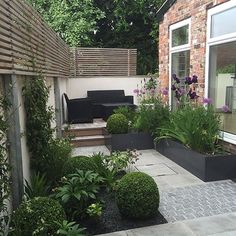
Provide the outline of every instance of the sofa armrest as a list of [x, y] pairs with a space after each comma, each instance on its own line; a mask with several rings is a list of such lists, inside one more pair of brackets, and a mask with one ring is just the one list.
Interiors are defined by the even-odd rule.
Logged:
[[132, 104], [134, 104], [134, 100], [133, 96], [125, 96], [125, 102]]

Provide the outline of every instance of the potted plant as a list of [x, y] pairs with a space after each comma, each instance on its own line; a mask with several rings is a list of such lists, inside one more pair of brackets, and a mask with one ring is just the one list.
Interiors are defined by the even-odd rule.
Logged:
[[130, 123], [126, 116], [123, 114], [113, 114], [108, 118], [107, 123], [106, 131], [105, 132], [110, 135], [106, 140], [106, 146], [112, 151], [123, 151], [129, 149], [135, 149], [140, 150], [149, 149], [154, 147], [153, 139], [150, 133], [146, 132], [138, 132], [133, 129], [130, 125]]
[[175, 83], [172, 87], [177, 99], [178, 108], [170, 114], [170, 122], [163, 124], [155, 138], [157, 151], [169, 158], [204, 181], [211, 181], [232, 178], [236, 177], [236, 156], [223, 151], [219, 144], [220, 119], [219, 115], [215, 112], [210, 99], [203, 99], [203, 103], [201, 105], [196, 90], [197, 77], [187, 77], [185, 81], [186, 85], [184, 94], [180, 94], [179, 79], [175, 76], [173, 76]]

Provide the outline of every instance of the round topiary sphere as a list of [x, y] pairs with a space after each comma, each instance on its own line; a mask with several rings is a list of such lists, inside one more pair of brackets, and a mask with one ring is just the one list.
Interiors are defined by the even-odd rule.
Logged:
[[140, 219], [153, 217], [157, 215], [158, 211], [159, 203], [159, 193], [157, 185], [151, 176], [141, 172], [134, 172], [127, 174], [121, 178], [120, 182], [119, 182], [116, 194], [116, 200], [120, 213], [124, 216], [128, 218], [140, 218]]
[[116, 134], [127, 133], [128, 131], [128, 119], [122, 114], [114, 114], [110, 116], [107, 121], [107, 128], [108, 132], [112, 134]]
[[65, 213], [61, 205], [55, 200], [51, 199], [47, 197], [38, 197], [27, 201], [23, 202], [16, 211], [13, 216], [13, 224], [16, 232], [21, 232], [20, 236], [21, 235], [27, 236], [38, 235], [56, 235], [58, 228], [58, 224], [54, 222], [62, 223], [65, 218]]
[[76, 168], [77, 169], [85, 171], [92, 171], [96, 172], [97, 166], [92, 158], [85, 156], [79, 156], [75, 157], [72, 157], [68, 159], [64, 165], [63, 172], [64, 176], [68, 175], [69, 174], [73, 174], [76, 172]]

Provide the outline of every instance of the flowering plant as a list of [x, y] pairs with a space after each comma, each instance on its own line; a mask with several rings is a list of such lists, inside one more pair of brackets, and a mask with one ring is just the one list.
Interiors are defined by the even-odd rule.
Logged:
[[182, 107], [187, 104], [196, 104], [199, 97], [198, 93], [197, 95], [198, 81], [198, 77], [195, 75], [191, 76], [193, 77], [188, 76], [182, 79], [179, 79], [176, 74], [173, 74], [172, 77], [173, 82], [171, 88], [171, 89], [174, 93], [174, 97], [176, 98], [177, 104], [178, 107]]
[[140, 104], [152, 104], [159, 100], [163, 98], [163, 96], [167, 96], [168, 94], [168, 88], [164, 88], [160, 90], [158, 89], [160, 88], [159, 81], [155, 78], [152, 77], [149, 79], [144, 78], [143, 82], [142, 80], [140, 87], [138, 84], [136, 89], [134, 89], [134, 92], [138, 98]]

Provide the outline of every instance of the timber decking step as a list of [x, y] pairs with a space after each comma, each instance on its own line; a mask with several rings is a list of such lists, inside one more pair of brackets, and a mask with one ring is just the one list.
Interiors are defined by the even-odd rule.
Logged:
[[92, 146], [96, 146], [105, 145], [105, 142], [108, 137], [109, 139], [109, 136], [99, 135], [93, 135], [95, 136], [90, 136], [76, 137], [71, 140], [72, 145], [75, 147], [81, 147]]
[[67, 137], [70, 136], [79, 137], [90, 136], [103, 135], [104, 131], [103, 133], [103, 127], [89, 128], [85, 128], [85, 127], [83, 128], [77, 128], [65, 130], [63, 132], [63, 136]]

